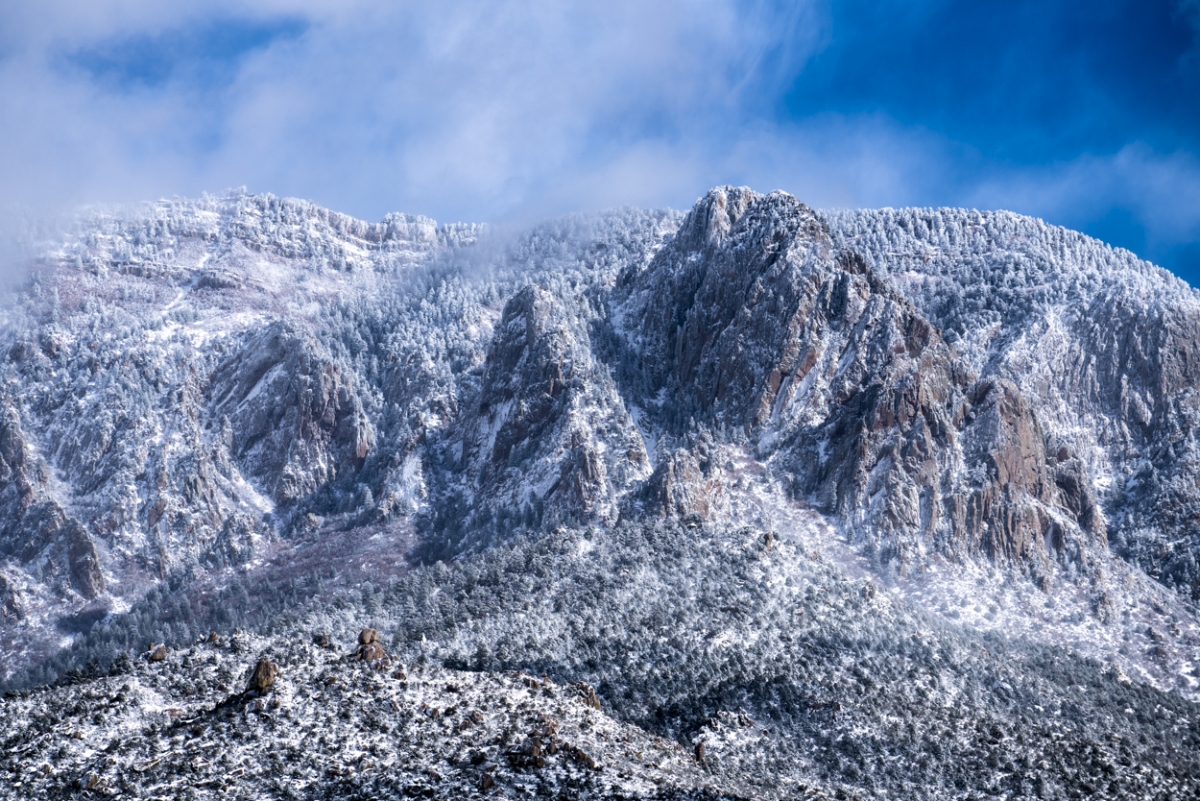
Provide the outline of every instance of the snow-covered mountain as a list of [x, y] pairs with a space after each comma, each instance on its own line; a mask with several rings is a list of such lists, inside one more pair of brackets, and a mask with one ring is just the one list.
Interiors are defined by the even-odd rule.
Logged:
[[[0, 455], [0, 665], [12, 688], [103, 672], [116, 656], [154, 642], [192, 651], [176, 670], [195, 670], [197, 639], [236, 625], [282, 641], [304, 636], [336, 606], [342, 634], [371, 617], [401, 659], [490, 674], [523, 667], [565, 685], [590, 680], [621, 725], [739, 755], [702, 760], [713, 786], [677, 770], [669, 792], [760, 796], [766, 787], [917, 793], [936, 798], [988, 787], [1079, 786], [1085, 766], [1040, 768], [1019, 781], [1002, 760], [960, 787], [943, 767], [1020, 718], [1021, 703], [1064, 710], [1072, 682], [1042, 671], [1047, 652], [1071, 661], [1080, 686], [1142, 687], [1188, 737], [1200, 736], [1193, 702], [1200, 694], [1200, 523], [1194, 389], [1200, 380], [1200, 295], [1164, 271], [1082, 235], [1016, 215], [955, 210], [813, 211], [787, 194], [717, 187], [686, 214], [630, 209], [564, 218], [519, 233], [394, 214], [372, 225], [299, 201], [240, 193], [88, 213], [38, 251], [29, 281], [4, 310]], [[908, 780], [870, 761], [917, 757], [865, 743], [917, 709], [931, 721], [955, 709], [983, 733], [937, 755]], [[817, 725], [818, 711], [848, 706], [857, 671], [896, 702]], [[1151, 719], [1061, 731], [1081, 749], [1155, 731]], [[1137, 753], [1175, 771], [1161, 787], [1196, 788], [1196, 765], [1165, 746]], [[728, 712], [795, 742], [782, 750], [719, 731]], [[908, 654], [910, 639], [988, 649], [975, 663]], [[805, 752], [821, 726], [858, 742], [856, 761]], [[813, 644], [844, 635], [855, 641], [846, 659]], [[652, 666], [663, 662], [710, 679], [665, 678]], [[868, 635], [844, 632], [857, 614], [877, 616]], [[1036, 666], [1015, 691], [1010, 662]], [[910, 690], [931, 674], [937, 703]], [[49, 690], [19, 703], [60, 703]], [[839, 587], [829, 613], [816, 598]], [[1095, 699], [1096, 714], [1125, 714]]]

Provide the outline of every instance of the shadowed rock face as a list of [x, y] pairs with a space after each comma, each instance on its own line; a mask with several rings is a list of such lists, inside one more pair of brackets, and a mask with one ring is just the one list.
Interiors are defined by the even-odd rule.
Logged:
[[[851, 251], [837, 251], [818, 216], [782, 192], [764, 196], [729, 187], [712, 191], [689, 215], [676, 238], [644, 271], [625, 277], [616, 297], [617, 316], [631, 323], [629, 346], [642, 360], [647, 395], [667, 398], [661, 417], [680, 431], [688, 419], [710, 427], [734, 427], [749, 433], [760, 458], [778, 463], [792, 473], [795, 494], [840, 517], [885, 563], [897, 558], [902, 566], [929, 550], [960, 558], [983, 557], [1028, 567], [1073, 545], [1073, 559], [1080, 559], [1080, 543], [1103, 545], [1104, 533], [1084, 471], [1078, 464], [1059, 473], [1046, 465], [1045, 435], [1020, 390], [1011, 383], [977, 379], [938, 330]], [[693, 474], [686, 459], [670, 458], [651, 481], [664, 508], [678, 507], [679, 478]], [[696, 514], [709, 507], [700, 502], [687, 507]]]
[[627, 506], [626, 516], [635, 519], [643, 514], [658, 515], [691, 523], [722, 518], [726, 510], [724, 487], [708, 453], [702, 447], [679, 448], [664, 457], [636, 496]]
[[16, 622], [25, 618], [25, 612], [23, 599], [19, 590], [9, 578], [0, 573], [0, 623]]
[[236, 354], [216, 368], [207, 389], [211, 417], [228, 423], [228, 440], [224, 443], [244, 474], [267, 488], [274, 502], [288, 505], [341, 475], [357, 470], [373, 448], [374, 434], [352, 382], [312, 336], [281, 322], [256, 335], [251, 337]]
[[712, 191], [687, 217], [674, 241], [641, 274], [625, 277], [625, 318], [634, 330], [652, 392], [669, 391], [677, 415], [702, 414], [735, 425], [760, 424], [771, 407], [768, 396], [778, 392], [781, 379], [798, 368], [805, 354], [795, 351], [792, 340], [803, 313], [802, 304], [815, 290], [807, 267], [828, 257], [829, 241], [814, 213], [782, 192], [763, 198], [743, 188]]
[[577, 313], [573, 315], [560, 299], [542, 289], [528, 286], [507, 302], [485, 361], [478, 403], [462, 422], [462, 463], [470, 494], [478, 502], [476, 512], [521, 518], [549, 525], [567, 521], [616, 521], [618, 494], [649, 472], [645, 447], [605, 369], [593, 359], [589, 336]]
[[[22, 563], [44, 558], [48, 575], [61, 577], [69, 587], [86, 599], [93, 599], [105, 591], [106, 586], [95, 544], [83, 525], [66, 514], [60, 505], [49, 497], [47, 469], [32, 452], [25, 438], [16, 406], [9, 399], [0, 415], [0, 509], [4, 519], [0, 526], [0, 557], [13, 557]], [[20, 619], [20, 605], [14, 589], [9, 595], [12, 602], [9, 618]]]
[[93, 599], [106, 590], [105, 580], [100, 568], [100, 558], [95, 544], [79, 522], [69, 519], [64, 526], [71, 575], [74, 585], [85, 598]]

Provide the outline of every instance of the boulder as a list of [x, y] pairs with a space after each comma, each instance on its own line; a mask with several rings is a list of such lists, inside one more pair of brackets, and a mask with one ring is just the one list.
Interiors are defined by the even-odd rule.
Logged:
[[599, 710], [601, 706], [599, 698], [594, 688], [589, 684], [585, 682], [578, 682], [575, 686], [578, 694], [580, 698], [586, 706]]
[[388, 658], [387, 654], [378, 642], [372, 642], [359, 646], [356, 652], [356, 660], [360, 661], [371, 662]]
[[279, 671], [278, 667], [271, 661], [264, 659], [258, 661], [249, 680], [247, 687], [248, 691], [264, 692], [271, 687], [278, 675]]

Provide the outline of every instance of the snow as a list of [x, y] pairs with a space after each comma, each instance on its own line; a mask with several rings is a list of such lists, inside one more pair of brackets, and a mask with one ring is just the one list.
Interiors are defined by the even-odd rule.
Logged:
[[[496, 521], [495, 539], [470, 541], [448, 561], [536, 530], [532, 508], [549, 503], [547, 522], [596, 526], [594, 536], [573, 538], [566, 551], [582, 562], [606, 557], [604, 538], [637, 512], [638, 494], [661, 459], [714, 435], [701, 488], [714, 524], [733, 533], [713, 546], [729, 553], [761, 549], [765, 531], [803, 558], [789, 565], [770, 552], [752, 575], [779, 601], [800, 605], [790, 584], [812, 586], [814, 571], [830, 571], [841, 595], [872, 594], [868, 614], [890, 621], [917, 612], [962, 632], [1066, 650], [1102, 662], [1118, 676], [1199, 701], [1200, 625], [1187, 596], [1153, 580], [1153, 552], [1188, 553], [1187, 527], [1163, 525], [1135, 503], [1155, 486], [1187, 487], [1199, 458], [1191, 434], [1142, 441], [1130, 429], [1170, 410], [1187, 430], [1192, 396], [1125, 376], [1102, 385], [1090, 325], [1104, 333], [1131, 320], [1137, 339], [1165, 319], [1200, 319], [1197, 294], [1160, 270], [1078, 234], [1012, 214], [928, 209], [824, 212], [834, 248], [852, 247], [938, 330], [977, 375], [1010, 378], [1030, 402], [1043, 429], [1082, 462], [1107, 515], [1112, 553], [1102, 543], [1080, 564], [1047, 564], [1048, 586], [981, 561], [950, 562], [923, 540], [903, 572], [871, 556], [872, 529], [821, 512], [786, 483], [791, 465], [778, 457], [798, 433], [836, 412], [829, 377], [871, 367], [865, 354], [825, 337], [805, 378], [784, 377], [761, 433], [717, 434], [719, 415], [692, 430], [672, 418], [679, 401], [667, 387], [634, 387], [627, 369], [652, 352], [631, 311], [644, 297], [609, 304], [615, 288], [644, 273], [681, 223], [680, 214], [631, 210], [566, 218], [497, 245], [483, 228], [397, 216], [372, 225], [293, 200], [235, 194], [90, 213], [67, 239], [46, 250], [37, 281], [6, 314], [4, 350], [27, 355], [4, 366], [31, 464], [45, 473], [35, 500], [56, 505], [92, 531], [108, 582], [106, 627], [118, 624], [171, 569], [219, 589], [295, 572], [295, 578], [333, 573], [341, 589], [408, 574], [404, 555], [452, 496], [466, 504], [465, 531], [478, 516]], [[245, 637], [249, 648], [294, 654], [286, 679], [267, 701], [299, 716], [285, 725], [275, 710], [238, 706], [237, 724], [286, 748], [318, 751], [325, 771], [363, 763], [439, 772], [438, 792], [463, 792], [479, 767], [371, 752], [405, 747], [341, 723], [329, 710], [348, 704], [356, 722], [371, 718], [358, 704], [390, 709], [438, 748], [466, 749], [471, 735], [426, 726], [415, 712], [452, 705], [439, 682], [461, 682], [477, 697], [496, 691], [537, 707], [545, 698], [510, 675], [438, 673], [427, 681], [374, 675], [300, 643]], [[138, 786], [166, 794], [191, 763], [213, 797], [230, 771], [244, 770], [249, 794], [266, 786], [253, 766], [270, 748], [148, 733], [151, 725], [180, 731], [222, 698], [211, 686], [187, 696], [166, 670], [212, 678], [249, 669], [250, 655], [174, 642], [169, 667], [137, 666], [140, 712], [87, 730], [56, 770], [85, 786], [92, 771], [110, 788], [136, 773]], [[338, 376], [329, 407], [356, 421], [368, 456], [341, 457], [333, 443], [337, 424], [290, 443], [279, 476], [228, 447], [211, 391], [215, 371], [244, 354], [256, 335], [283, 321], [304, 333], [313, 378]], [[498, 434], [541, 398], [514, 391], [482, 415], [476, 412], [484, 383], [510, 379], [487, 371], [506, 301], [530, 284], [554, 299], [547, 337], [559, 348], [547, 361], [572, 381], [521, 462], [492, 462]], [[88, 603], [63, 579], [42, 581], [60, 556], [49, 546], [23, 563], [9, 553], [1, 567], [26, 600], [27, 619], [0, 632], [6, 673], [91, 640], [55, 630]], [[660, 749], [626, 720], [569, 710], [576, 739], [623, 766], [607, 787], [630, 793], [655, 793], [653, 762], [629, 756], [619, 738]], [[546, 617], [533, 596], [531, 610], [497, 611], [477, 623], [501, 628], [538, 658], [586, 645], [563, 616]], [[768, 749], [762, 725], [725, 708], [689, 731], [718, 764]], [[746, 629], [730, 612], [710, 629], [655, 633], [655, 642], [708, 636], [703, 649], [725, 658], [773, 647], [785, 628]], [[614, 604], [631, 609], [673, 586], [667, 570], [627, 565]], [[597, 461], [580, 518], [546, 500], [581, 453]], [[271, 393], [291, 375], [276, 361], [239, 402], [253, 413], [292, 402]], [[465, 625], [453, 637], [430, 631], [429, 652], [470, 656], [485, 637]], [[928, 684], [942, 708], [957, 708], [979, 688], [950, 674]], [[704, 786], [695, 758], [674, 755], [670, 786]], [[101, 770], [103, 740], [118, 730], [137, 744]], [[498, 763], [510, 789], [560, 790]], [[342, 749], [320, 750], [295, 733], [311, 723], [313, 736], [346, 737]], [[946, 481], [965, 484], [970, 469], [954, 441]], [[888, 501], [886, 456], [873, 465], [877, 505]], [[351, 677], [353, 690], [313, 689], [329, 672]], [[629, 650], [629, 671], [653, 672], [654, 654]], [[511, 712], [496, 708], [480, 729], [498, 737]], [[808, 453], [823, 467], [838, 450], [821, 438]], [[301, 487], [292, 498], [274, 494], [281, 475]], [[316, 773], [287, 780], [298, 793], [314, 785]], [[45, 696], [66, 707], [71, 693], [60, 687]], [[746, 586], [726, 587], [736, 609]], [[58, 759], [47, 739], [36, 758]], [[122, 679], [97, 679], [114, 695]], [[870, 734], [851, 720], [846, 737]], [[513, 336], [530, 321], [510, 320]]]

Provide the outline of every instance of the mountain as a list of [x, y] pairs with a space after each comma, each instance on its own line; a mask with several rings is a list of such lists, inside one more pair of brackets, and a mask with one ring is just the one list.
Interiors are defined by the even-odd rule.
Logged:
[[[1168, 797], [1198, 788], [1200, 584], [1194, 389], [1200, 364], [1200, 295], [1166, 272], [1085, 236], [1013, 214], [950, 210], [815, 211], [786, 194], [720, 186], [685, 213], [631, 209], [569, 217], [517, 232], [394, 214], [372, 225], [299, 201], [240, 193], [86, 213], [38, 247], [28, 280], [4, 310], [0, 463], [0, 633], [9, 770], [26, 777], [21, 798], [151, 786], [140, 768], [170, 747], [156, 782], [176, 789], [185, 764], [206, 764], [195, 792], [285, 795], [477, 792], [485, 771], [501, 790], [602, 797], [968, 796], [972, 793]], [[580, 759], [505, 757], [537, 714], [582, 722], [590, 713], [559, 703], [581, 681], [595, 688], [603, 779]], [[545, 678], [523, 718], [505, 707], [475, 733], [446, 693], [526, 692], [511, 670]], [[345, 644], [370, 623], [394, 662], [382, 673], [309, 642], [317, 630]], [[338, 762], [324, 780], [309, 766], [229, 773], [275, 741]], [[457, 709], [432, 731], [413, 727], [410, 666], [422, 670], [420, 704]], [[390, 735], [418, 744], [410, 759], [373, 759], [346, 774], [347, 753], [383, 748]], [[268, 693], [235, 693], [260, 657], [277, 661], [279, 685]], [[313, 691], [335, 673], [358, 687], [349, 717], [332, 715], [332, 690]], [[644, 758], [653, 741], [677, 756], [658, 774]], [[217, 730], [223, 762], [200, 753]], [[82, 738], [55, 751], [51, 743], [69, 727]]]

